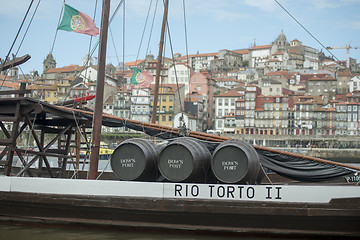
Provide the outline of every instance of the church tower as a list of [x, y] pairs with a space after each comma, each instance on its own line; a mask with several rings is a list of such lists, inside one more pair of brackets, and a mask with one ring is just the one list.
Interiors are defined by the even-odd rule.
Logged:
[[53, 53], [49, 53], [43, 62], [43, 72], [45, 73], [48, 69], [52, 68], [56, 68], [56, 62], [52, 54]]
[[278, 50], [280, 51], [284, 51], [285, 50], [290, 46], [289, 41], [288, 43], [285, 35], [282, 30], [281, 32], [277, 38], [273, 43], [273, 45], [277, 45], [278, 46]]

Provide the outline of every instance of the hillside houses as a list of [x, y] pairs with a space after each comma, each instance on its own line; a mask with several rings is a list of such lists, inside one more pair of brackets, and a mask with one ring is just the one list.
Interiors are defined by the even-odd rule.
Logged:
[[[360, 114], [360, 79], [356, 61], [351, 71], [345, 68], [347, 63], [335, 61], [320, 51], [304, 44], [296, 38], [289, 42], [282, 31], [271, 44], [257, 45], [254, 41], [249, 48], [241, 48], [233, 50], [223, 49], [214, 52], [185, 55], [178, 53], [172, 58], [164, 58], [160, 73], [160, 85], [156, 124], [177, 127], [181, 124], [179, 119], [186, 119], [186, 125], [197, 131], [213, 130], [219, 132], [235, 134], [263, 135], [346, 136], [360, 136], [359, 118]], [[120, 117], [147, 122], [151, 122], [157, 65], [157, 60], [151, 53], [143, 59], [124, 63], [120, 66], [107, 65], [104, 89], [104, 112]], [[72, 64], [58, 68], [53, 55], [48, 53], [43, 63], [43, 72], [31, 80], [27, 79], [28, 88], [32, 90], [31, 96], [52, 103], [59, 102], [84, 95], [92, 95], [96, 92], [97, 66], [90, 62], [84, 66]], [[150, 72], [153, 76], [152, 83], [149, 88], [140, 88], [130, 84], [134, 67]], [[4, 80], [3, 90], [18, 88], [19, 80], [18, 72], [14, 68]], [[123, 132], [123, 128], [105, 128], [109, 132]], [[93, 107], [94, 101], [89, 101], [88, 106]]]

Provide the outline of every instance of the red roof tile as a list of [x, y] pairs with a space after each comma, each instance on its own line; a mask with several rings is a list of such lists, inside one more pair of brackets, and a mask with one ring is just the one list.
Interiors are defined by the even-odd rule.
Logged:
[[244, 96], [235, 90], [230, 90], [228, 91], [227, 91], [218, 95], [214, 96], [215, 97], [239, 97]]
[[248, 54], [249, 52], [249, 50], [235, 50], [234, 52], [241, 54]]
[[259, 46], [256, 46], [252, 48], [254, 50], [259, 49], [270, 48], [273, 46], [271, 45], [263, 45]]
[[139, 64], [145, 60], [136, 60], [138, 61], [128, 62], [123, 65], [128, 66], [135, 66]]
[[77, 65], [68, 65], [70, 66], [66, 66], [61, 68], [51, 68], [46, 71], [48, 73], [56, 73], [69, 72], [82, 71], [85, 67]]

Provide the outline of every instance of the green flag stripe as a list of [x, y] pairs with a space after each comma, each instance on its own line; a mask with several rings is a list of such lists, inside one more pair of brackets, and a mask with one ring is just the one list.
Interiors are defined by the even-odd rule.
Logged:
[[74, 15], [79, 15], [79, 14], [78, 10], [77, 10], [66, 4], [65, 4], [64, 8], [64, 12], [62, 20], [58, 28], [59, 30], [72, 31], [74, 30], [71, 27], [71, 20]]
[[141, 70], [135, 67], [132, 75], [130, 83], [134, 85], [138, 85], [138, 83], [136, 79], [137, 74], [142, 72], [141, 71]]

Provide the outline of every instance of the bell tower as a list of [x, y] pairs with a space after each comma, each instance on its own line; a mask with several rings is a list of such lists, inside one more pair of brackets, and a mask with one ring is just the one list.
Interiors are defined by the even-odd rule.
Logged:
[[43, 72], [45, 73], [48, 69], [52, 68], [56, 68], [56, 62], [52, 54], [53, 53], [49, 53], [43, 62]]

